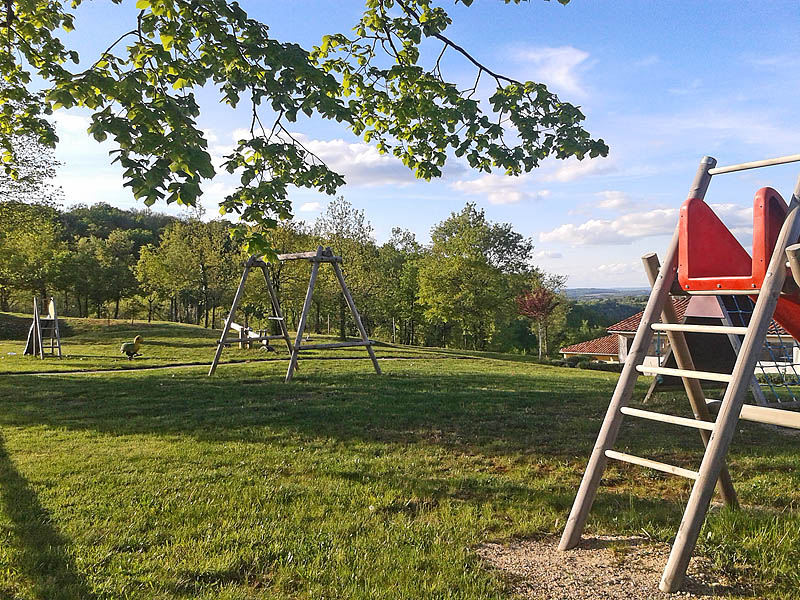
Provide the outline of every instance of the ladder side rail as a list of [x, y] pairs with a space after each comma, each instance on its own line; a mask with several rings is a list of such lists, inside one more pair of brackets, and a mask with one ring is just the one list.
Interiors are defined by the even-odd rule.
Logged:
[[662, 267], [649, 299], [618, 381], [579, 488], [559, 544], [559, 550], [567, 550], [574, 547], [580, 540], [581, 534], [593, 502], [607, 462], [606, 451], [612, 449], [618, 435], [623, 416], [619, 409], [628, 404], [638, 377], [637, 367], [642, 364], [646, 356], [654, 335], [651, 326], [659, 317], [664, 305], [668, 300], [671, 286], [676, 274], [678, 257], [677, 251], [678, 241], [678, 232], [676, 228]]
[[[610, 403], [564, 529], [559, 545], [559, 550], [566, 550], [577, 546], [608, 459], [604, 452], [611, 449], [618, 435], [623, 416], [619, 409], [628, 404], [638, 377], [636, 367], [642, 364], [653, 337], [651, 326], [658, 318], [668, 298], [677, 274], [679, 229], [677, 225], [657, 279], [652, 289], [647, 305]], [[689, 197], [704, 198], [710, 181], [709, 169], [717, 165], [713, 157], [704, 157], [700, 162], [689, 191]]]
[[240, 282], [231, 305], [231, 309], [226, 319], [217, 347], [213, 361], [207, 376], [213, 375], [217, 367], [224, 347], [227, 334], [230, 329], [233, 322], [238, 305], [243, 294], [244, 289], [250, 269], [251, 258], [245, 265]]
[[781, 291], [787, 274], [785, 266], [787, 246], [796, 242], [800, 236], [800, 181], [799, 177], [788, 211], [773, 252], [764, 282], [761, 288], [751, 320], [732, 374], [733, 379], [726, 390], [714, 430], [699, 470], [699, 477], [694, 485], [681, 523], [659, 586], [663, 592], [673, 592], [680, 588], [708, 508], [714, 487], [736, 428], [746, 393]]
[[[714, 422], [713, 418], [706, 403], [706, 398], [700, 383], [697, 379], [682, 376], [681, 379], [695, 419], [699, 421]], [[682, 331], [667, 330], [666, 334], [675, 359], [678, 370], [689, 371], [695, 371], [695, 365], [685, 335]], [[723, 465], [718, 482], [718, 490], [723, 501], [727, 506], [738, 507], [737, 496], [727, 467]], [[656, 254], [652, 253], [644, 256], [643, 261], [650, 284], [654, 285], [660, 265]], [[661, 318], [663, 324], [677, 324], [679, 321], [677, 313], [672, 302], [667, 301], [664, 306]], [[701, 429], [700, 436], [704, 447], [708, 446], [711, 435], [709, 431]]]

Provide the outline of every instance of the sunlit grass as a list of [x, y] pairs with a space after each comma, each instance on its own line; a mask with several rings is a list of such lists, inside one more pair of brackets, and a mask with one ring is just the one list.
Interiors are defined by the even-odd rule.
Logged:
[[[383, 361], [384, 377], [375, 376], [368, 360], [307, 361], [295, 383], [282, 384], [286, 361], [226, 365], [210, 380], [202, 367], [138, 372], [0, 377], [2, 445], [0, 461], [0, 598], [506, 598], [504, 581], [480, 562], [473, 549], [482, 542], [560, 532], [617, 378], [616, 374], [541, 366], [512, 358], [439, 358], [420, 353], [414, 358]], [[697, 549], [733, 576], [746, 578], [764, 598], [799, 598], [796, 562], [800, 545], [798, 438], [744, 423], [735, 439], [729, 463], [744, 511], [712, 510]], [[666, 542], [674, 535], [690, 488], [688, 482], [637, 468], [611, 464], [587, 526], [590, 533], [644, 534]], [[629, 420], [620, 439], [620, 449], [696, 469], [702, 454], [697, 432]], [[659, 393], [651, 407], [681, 414], [686, 402], [679, 394]], [[182, 335], [188, 328], [160, 325], [166, 338], [190, 346], [200, 338]], [[96, 340], [82, 339], [88, 347], [113, 347], [99, 328]]]

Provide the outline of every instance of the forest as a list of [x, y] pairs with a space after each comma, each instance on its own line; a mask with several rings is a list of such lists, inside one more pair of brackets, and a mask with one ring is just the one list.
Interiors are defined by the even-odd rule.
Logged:
[[[638, 299], [569, 300], [563, 293], [566, 278], [544, 272], [532, 264], [533, 242], [515, 231], [510, 223], [494, 223], [472, 203], [431, 228], [429, 244], [420, 243], [413, 232], [396, 228], [387, 242], [377, 244], [369, 219], [342, 197], [337, 197], [315, 221], [285, 220], [268, 235], [271, 246], [278, 253], [328, 246], [343, 257], [345, 276], [371, 338], [405, 344], [557, 355], [559, 346], [602, 335], [606, 326], [636, 311], [640, 305]], [[147, 209], [126, 211], [104, 203], [63, 208], [50, 199], [30, 203], [14, 199], [0, 202], [0, 311], [30, 312], [32, 295], [56, 297], [61, 315], [104, 319], [167, 320], [220, 328], [247, 259], [243, 245], [230, 235], [229, 221], [206, 219], [198, 209], [176, 218]], [[309, 326], [311, 331], [346, 336], [355, 332], [332, 272], [322, 269], [315, 293]], [[270, 273], [291, 329], [300, 317], [310, 268], [303, 262], [270, 264]], [[269, 302], [264, 282], [251, 277], [240, 313], [249, 325], [268, 328]]]

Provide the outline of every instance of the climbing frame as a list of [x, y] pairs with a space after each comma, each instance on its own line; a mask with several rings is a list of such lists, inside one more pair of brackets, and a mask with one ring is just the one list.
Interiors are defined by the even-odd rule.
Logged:
[[[693, 487], [659, 586], [665, 593], [679, 590], [716, 485], [725, 503], [734, 508], [738, 502], [724, 461], [740, 419], [800, 429], [800, 413], [762, 406], [743, 405], [773, 318], [797, 338], [800, 324], [800, 268], [800, 178], [788, 207], [774, 190], [766, 187], [757, 193], [754, 208], [754, 251], [752, 260], [703, 201], [713, 175], [800, 161], [800, 155], [717, 168], [715, 158], [703, 158], [681, 211], [680, 220], [661, 266], [653, 253], [643, 258], [653, 288], [576, 496], [559, 545], [561, 551], [577, 546], [609, 458], [693, 479]], [[700, 468], [695, 471], [613, 450], [624, 416], [698, 429], [706, 449]], [[747, 325], [688, 325], [677, 322], [670, 298], [671, 294], [735, 295], [753, 298], [755, 303]], [[692, 419], [628, 407], [639, 374], [681, 376], [694, 415]], [[743, 337], [731, 374], [697, 371], [683, 333], [690, 331]], [[643, 366], [655, 331], [667, 333], [678, 367]], [[723, 382], [727, 386], [721, 402], [705, 400], [700, 380]], [[794, 280], [787, 279], [790, 269]]]

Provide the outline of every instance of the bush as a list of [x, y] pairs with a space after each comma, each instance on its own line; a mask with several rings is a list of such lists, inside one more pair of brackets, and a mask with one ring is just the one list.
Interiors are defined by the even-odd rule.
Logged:
[[592, 361], [585, 359], [578, 362], [576, 366], [582, 369], [620, 373], [624, 365], [621, 363], [609, 363], [597, 361]]

